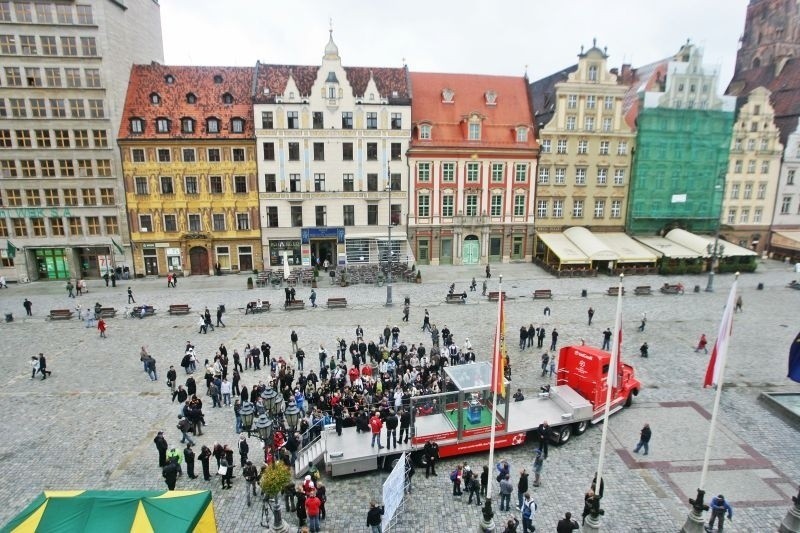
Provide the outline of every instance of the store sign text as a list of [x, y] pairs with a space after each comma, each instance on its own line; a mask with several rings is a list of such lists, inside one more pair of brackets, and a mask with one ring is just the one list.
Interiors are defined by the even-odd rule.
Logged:
[[45, 208], [21, 207], [19, 208], [0, 209], [0, 218], [10, 217], [15, 218], [23, 218], [64, 217], [72, 217], [70, 208]]

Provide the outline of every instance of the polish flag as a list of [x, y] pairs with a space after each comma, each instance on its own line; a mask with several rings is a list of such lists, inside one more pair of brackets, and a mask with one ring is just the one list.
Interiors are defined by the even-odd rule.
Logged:
[[727, 355], [729, 342], [732, 331], [732, 326], [736, 297], [736, 292], [738, 281], [738, 276], [733, 283], [725, 307], [717, 338], [713, 348], [703, 384], [704, 387], [717, 385], [721, 384]]

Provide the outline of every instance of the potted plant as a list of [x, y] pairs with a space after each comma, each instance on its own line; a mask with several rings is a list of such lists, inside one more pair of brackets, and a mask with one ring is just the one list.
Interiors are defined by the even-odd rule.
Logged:
[[247, 280], [247, 289], [253, 289], [254, 287], [253, 279], [252, 277], [248, 277]]
[[421, 272], [422, 271], [418, 270], [416, 272], [416, 283], [421, 283]]
[[[291, 473], [288, 467], [282, 461], [277, 461], [267, 467], [261, 476], [260, 481], [260, 486], [271, 511], [273, 512], [273, 524], [272, 529], [275, 531], [287, 531], [288, 529], [282, 518], [280, 503], [278, 496], [282, 490], [292, 479]], [[269, 524], [261, 522], [261, 527], [269, 527]]]
[[315, 266], [313, 270], [313, 275], [312, 282], [311, 284], [312, 288], [317, 288], [317, 284], [319, 273], [319, 268]]

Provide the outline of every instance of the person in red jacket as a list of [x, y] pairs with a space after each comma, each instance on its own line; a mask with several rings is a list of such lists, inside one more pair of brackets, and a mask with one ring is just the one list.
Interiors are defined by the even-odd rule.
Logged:
[[383, 424], [378, 412], [376, 411], [373, 416], [369, 421], [369, 425], [371, 429], [372, 435], [372, 441], [371, 446], [374, 447], [377, 440], [379, 449], [384, 449], [380, 442], [380, 437]]
[[305, 507], [308, 521], [309, 531], [313, 533], [320, 531], [320, 511], [322, 503], [320, 499], [317, 497], [316, 492], [312, 490], [310, 494], [305, 501]]
[[701, 336], [697, 346], [695, 350], [696, 353], [702, 350], [707, 354], [708, 353], [707, 346], [707, 341], [706, 336], [705, 334], [701, 334]]

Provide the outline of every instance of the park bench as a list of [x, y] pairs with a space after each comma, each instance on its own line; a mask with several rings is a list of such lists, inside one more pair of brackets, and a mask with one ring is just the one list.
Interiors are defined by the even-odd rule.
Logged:
[[52, 320], [69, 319], [73, 318], [74, 312], [68, 309], [52, 309], [49, 313], [48, 318]]
[[637, 286], [634, 290], [634, 294], [637, 295], [651, 295], [652, 291], [651, 286]]
[[[488, 294], [488, 299], [491, 301], [498, 301], [500, 297], [500, 292], [496, 291], [490, 291]], [[507, 299], [506, 291], [502, 291], [502, 296], [504, 301], [505, 300]]]
[[114, 318], [117, 312], [116, 308], [110, 307], [103, 307], [99, 309], [99, 318]]
[[[618, 286], [613, 286], [608, 288], [606, 294], [612, 296], [618, 296], [620, 291], [620, 287]], [[621, 289], [623, 297], [625, 295], [625, 291], [624, 287]]]
[[302, 300], [292, 300], [284, 304], [284, 309], [287, 310], [300, 310], [305, 308], [305, 302]]
[[536, 299], [552, 299], [552, 291], [549, 289], [542, 289], [538, 290], [535, 290], [533, 294], [533, 298]]
[[[150, 316], [154, 316], [156, 312], [156, 308], [152, 306], [137, 306], [133, 308], [130, 314], [131, 317], [136, 318], [142, 318]], [[144, 314], [142, 314], [142, 310], [144, 307]]]
[[245, 308], [243, 308], [245, 314], [254, 314], [269, 311], [270, 309], [270, 302], [261, 300], [261, 308], [257, 307], [257, 301], [252, 301], [247, 304]]
[[187, 304], [170, 304], [168, 311], [170, 315], [180, 315], [189, 314], [192, 308]]
[[326, 308], [347, 308], [347, 298], [337, 297], [335, 298], [328, 298], [326, 304]]
[[466, 303], [466, 298], [463, 297], [463, 294], [449, 294], [447, 295], [446, 296], [446, 303], [451, 304], [449, 303], [458, 304], [462, 304]]

